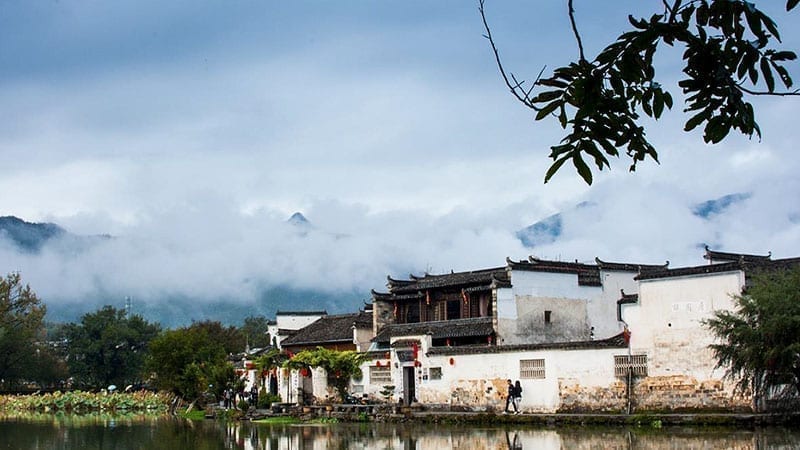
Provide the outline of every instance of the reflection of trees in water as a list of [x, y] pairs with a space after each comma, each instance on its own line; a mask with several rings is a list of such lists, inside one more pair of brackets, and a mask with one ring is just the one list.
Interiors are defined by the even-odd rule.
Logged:
[[753, 431], [730, 429], [696, 429], [677, 427], [656, 428], [648, 424], [633, 428], [515, 428], [476, 424], [455, 425], [363, 423], [359, 424], [273, 425], [240, 422], [190, 421], [168, 417], [94, 417], [88, 418], [44, 416], [0, 420], [0, 448], [30, 449], [47, 448], [73, 449], [96, 448], [113, 448], [117, 450], [190, 448], [195, 449], [281, 450], [326, 449], [386, 450], [453, 449], [465, 450], [570, 449], [586, 450], [599, 448], [656, 450], [729, 448], [739, 450], [774, 450], [800, 447], [800, 430], [770, 428]]

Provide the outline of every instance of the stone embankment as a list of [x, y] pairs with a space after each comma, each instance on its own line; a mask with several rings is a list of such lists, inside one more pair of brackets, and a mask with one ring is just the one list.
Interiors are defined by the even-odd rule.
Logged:
[[252, 410], [246, 415], [247, 419], [255, 420], [280, 416], [291, 416], [303, 421], [324, 420], [336, 420], [342, 422], [411, 422], [436, 423], [494, 423], [527, 424], [541, 426], [572, 425], [650, 426], [722, 426], [744, 428], [779, 425], [800, 425], [800, 413], [678, 413], [646, 412], [632, 414], [584, 413], [557, 413], [551, 414], [533, 413], [508, 414], [492, 411], [454, 411], [444, 407], [428, 407], [420, 405], [405, 406], [387, 405], [346, 405], [342, 404], [305, 406], [278, 404], [267, 410]]

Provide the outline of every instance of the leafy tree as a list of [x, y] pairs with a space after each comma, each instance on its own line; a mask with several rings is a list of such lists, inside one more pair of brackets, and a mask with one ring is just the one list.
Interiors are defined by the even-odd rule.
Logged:
[[[526, 106], [536, 112], [535, 121], [553, 117], [568, 133], [559, 144], [551, 147], [550, 157], [554, 161], [545, 176], [545, 183], [568, 161], [572, 162], [580, 176], [590, 185], [593, 180], [592, 170], [583, 158], [591, 159], [600, 171], [610, 166], [609, 156], [618, 157], [622, 150], [632, 161], [629, 170], [634, 171], [638, 163], [649, 157], [658, 163], [658, 152], [646, 138], [641, 114], [656, 119], [673, 106], [673, 95], [657, 81], [654, 58], [661, 44], [683, 48], [683, 78], [678, 85], [685, 97], [685, 112], [690, 115], [685, 124], [685, 132], [703, 125], [703, 140], [707, 143], [719, 143], [734, 129], [749, 137], [761, 135], [749, 97], [759, 95], [798, 95], [797, 91], [780, 92], [776, 83], [791, 89], [793, 82], [784, 63], [796, 59], [796, 53], [773, 48], [781, 39], [776, 22], [750, 2], [742, 0], [662, 0], [660, 12], [646, 18], [628, 17], [632, 29], [623, 33], [591, 60], [586, 57], [576, 22], [573, 0], [567, 0], [568, 12], [578, 49], [577, 60], [566, 66], [557, 68], [546, 78], [538, 77], [530, 87], [503, 68], [484, 10], [484, 0], [479, 0], [481, 17], [503, 79], [515, 97]], [[799, 0], [786, 0], [786, 10], [790, 11], [797, 6]]]
[[734, 297], [736, 309], [732, 311], [718, 311], [705, 324], [720, 341], [711, 346], [720, 367], [727, 367], [727, 375], [734, 380], [739, 391], [752, 393], [757, 407], [761, 407], [759, 399], [774, 398], [800, 398], [800, 266], [792, 269], [757, 273], [752, 278], [752, 282], [744, 294]]
[[0, 279], [0, 385], [7, 387], [12, 386], [22, 380], [29, 379], [36, 362], [34, 358], [37, 353], [39, 339], [42, 335], [43, 329], [43, 319], [47, 309], [28, 285], [23, 285], [20, 273], [12, 273]]
[[269, 321], [265, 316], [250, 316], [245, 318], [241, 330], [245, 336], [250, 347], [253, 348], [263, 348], [271, 345], [267, 331], [268, 331]]
[[369, 360], [368, 354], [351, 351], [340, 351], [332, 350], [321, 347], [318, 347], [314, 350], [304, 350], [296, 354], [284, 363], [284, 367], [292, 369], [301, 369], [309, 367], [321, 368], [325, 370], [328, 377], [328, 381], [336, 390], [343, 400], [346, 396], [349, 383], [352, 378], [359, 378], [363, 375], [360, 366], [364, 361]]
[[142, 370], [148, 343], [160, 333], [160, 325], [145, 321], [141, 316], [135, 315], [128, 317], [125, 310], [106, 305], [95, 312], [83, 315], [79, 324], [68, 324], [63, 332], [67, 341], [68, 365], [77, 385], [84, 387], [105, 387], [112, 384], [122, 387], [141, 381]]
[[222, 343], [211, 337], [206, 328], [193, 325], [189, 327], [166, 331], [150, 342], [146, 368], [153, 376], [153, 381], [159, 389], [167, 390], [187, 399], [196, 399], [212, 385], [212, 389], [219, 389], [232, 380], [233, 369], [225, 358], [226, 353]]
[[189, 327], [195, 329], [204, 330], [208, 335], [210, 339], [221, 344], [225, 354], [231, 354], [240, 353], [245, 350], [246, 342], [245, 334], [241, 330], [234, 326], [224, 327], [221, 322], [207, 320], [205, 321], [195, 322]]

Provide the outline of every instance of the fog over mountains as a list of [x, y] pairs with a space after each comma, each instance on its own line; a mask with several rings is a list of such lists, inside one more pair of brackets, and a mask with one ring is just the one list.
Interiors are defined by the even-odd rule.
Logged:
[[[387, 274], [399, 279], [408, 275], [478, 269], [503, 264], [505, 257], [524, 258], [530, 255], [553, 259], [590, 261], [596, 256], [606, 259], [656, 264], [671, 258], [673, 266], [698, 264], [703, 245], [724, 250], [766, 252], [773, 248], [725, 248], [725, 224], [753, 199], [750, 193], [734, 193], [666, 211], [671, 217], [682, 211], [679, 219], [700, 230], [689, 242], [670, 242], [666, 231], [663, 244], [653, 241], [650, 246], [637, 244], [637, 236], [614, 235], [630, 221], [613, 222], [614, 211], [600, 199], [587, 200], [516, 230], [476, 224], [486, 219], [463, 216], [401, 221], [397, 214], [375, 217], [353, 210], [314, 210], [326, 225], [320, 226], [298, 212], [288, 218], [270, 214], [247, 217], [173, 217], [174, 222], [141, 224], [114, 234], [79, 235], [56, 223], [32, 223], [13, 216], [0, 217], [0, 259], [4, 272], [19, 271], [48, 307], [48, 320], [69, 322], [107, 303], [121, 308], [130, 297], [134, 312], [171, 327], [209, 318], [235, 324], [251, 314], [272, 317], [278, 310], [325, 310], [331, 313], [354, 311], [370, 301], [370, 289], [384, 291]], [[669, 248], [681, 249], [681, 253], [667, 253]], [[652, 212], [653, 220], [666, 217]], [[638, 219], [645, 228], [649, 219]]]

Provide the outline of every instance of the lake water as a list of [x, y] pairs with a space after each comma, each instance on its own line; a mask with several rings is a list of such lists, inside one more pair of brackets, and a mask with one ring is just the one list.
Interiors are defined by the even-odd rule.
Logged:
[[666, 450], [689, 449], [783, 450], [800, 448], [800, 431], [777, 428], [750, 430], [690, 428], [685, 427], [593, 428], [579, 427], [551, 428], [507, 427], [483, 425], [360, 424], [278, 425], [206, 421], [189, 421], [170, 417], [118, 416], [105, 415], [80, 417], [64, 415], [27, 415], [22, 417], [0, 417], [0, 449], [62, 449], [112, 449], [116, 450], [141, 449], [242, 449], [246, 450], [337, 449], [455, 449], [627, 449]]

